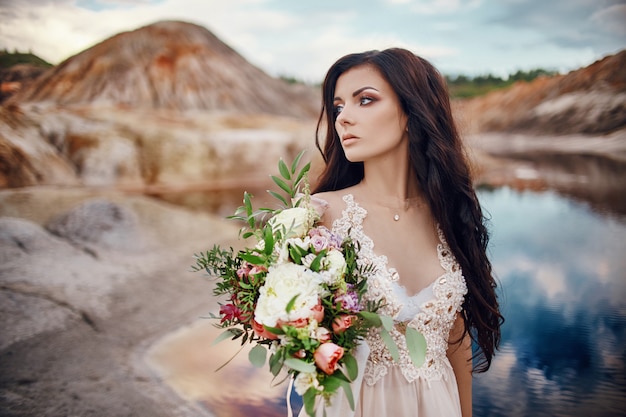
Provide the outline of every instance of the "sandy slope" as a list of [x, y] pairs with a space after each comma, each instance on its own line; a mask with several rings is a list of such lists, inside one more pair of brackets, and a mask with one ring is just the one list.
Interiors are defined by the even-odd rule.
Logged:
[[[181, 400], [151, 372], [144, 360], [145, 351], [156, 339], [214, 309], [210, 286], [199, 273], [188, 272], [193, 253], [237, 236], [236, 225], [208, 215], [189, 212], [146, 199], [109, 192], [99, 195], [89, 191], [54, 189], [25, 189], [0, 191], [0, 323], [3, 329], [0, 338], [0, 416], [202, 416], [210, 413]], [[85, 221], [92, 221], [91, 235], [81, 235], [73, 225], [85, 230]], [[66, 236], [55, 236], [40, 225], [47, 225]], [[95, 202], [82, 211], [72, 209], [88, 201]], [[107, 220], [107, 209], [114, 207], [112, 223]], [[64, 222], [54, 218], [68, 212]]]

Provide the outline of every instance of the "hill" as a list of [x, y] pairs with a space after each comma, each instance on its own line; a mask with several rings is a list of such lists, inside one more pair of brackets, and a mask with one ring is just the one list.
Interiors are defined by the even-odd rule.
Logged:
[[540, 77], [530, 82], [519, 81], [508, 89], [491, 92], [487, 95], [466, 100], [457, 100], [455, 103], [468, 133], [491, 132], [516, 132], [536, 134], [605, 134], [626, 128], [626, 49], [617, 54], [605, 57], [589, 66], [566, 74], [549, 77]]
[[68, 59], [45, 73], [32, 84], [9, 99], [7, 103], [50, 102], [63, 106], [82, 105], [109, 105], [136, 109], [215, 110], [248, 112], [300, 117], [316, 116], [318, 110], [318, 98], [314, 91], [304, 85], [291, 85], [281, 80], [271, 77], [249, 63], [240, 55], [205, 28], [194, 24], [177, 21], [162, 21], [128, 32], [118, 34]]

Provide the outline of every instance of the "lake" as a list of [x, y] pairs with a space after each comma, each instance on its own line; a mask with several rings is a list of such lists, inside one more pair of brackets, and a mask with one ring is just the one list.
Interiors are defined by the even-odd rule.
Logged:
[[[501, 308], [506, 320], [502, 330], [501, 348], [488, 373], [475, 375], [473, 393], [475, 416], [504, 417], [624, 416], [626, 407], [626, 216], [595, 212], [586, 203], [575, 202], [552, 192], [517, 192], [505, 187], [492, 190], [479, 190], [479, 198], [489, 217], [491, 233], [490, 254], [499, 283]], [[286, 416], [285, 384], [273, 387], [265, 369], [260, 372], [247, 363], [247, 353], [242, 352], [225, 368], [216, 373], [215, 369], [231, 357], [240, 346], [237, 342], [225, 342], [213, 347], [210, 342], [219, 334], [206, 319], [168, 337], [151, 351], [151, 360], [179, 394], [206, 407], [219, 417], [260, 416]], [[294, 394], [292, 401], [297, 408], [300, 403]]]

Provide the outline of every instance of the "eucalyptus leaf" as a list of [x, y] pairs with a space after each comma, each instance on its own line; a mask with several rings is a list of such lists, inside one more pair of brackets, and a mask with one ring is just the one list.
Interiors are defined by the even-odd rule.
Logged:
[[361, 317], [367, 322], [373, 326], [378, 327], [382, 326], [381, 318], [378, 314], [367, 311], [362, 311], [357, 314]]
[[358, 367], [357, 360], [352, 355], [348, 354], [346, 354], [343, 359], [346, 370], [348, 375], [347, 375], [350, 380], [351, 381], [353, 381], [357, 378], [358, 374]]
[[273, 353], [275, 354], [272, 354], [269, 361], [270, 371], [275, 378], [280, 372], [282, 368], [283, 364], [283, 356], [277, 353]]
[[284, 360], [284, 365], [296, 371], [306, 373], [311, 373], [315, 372], [315, 364], [306, 362], [302, 360], [293, 357], [289, 357]]
[[315, 417], [315, 405], [317, 392], [315, 388], [311, 387], [304, 393], [303, 397], [303, 401], [306, 413], [311, 417]]
[[227, 329], [216, 338], [212, 343], [212, 345], [215, 345], [225, 340], [230, 339], [239, 335], [239, 332], [233, 331], [236, 329]]
[[392, 358], [395, 362], [399, 361], [399, 352], [398, 348], [396, 344], [392, 338], [389, 332], [383, 328], [380, 328], [380, 334], [381, 338], [385, 344]]
[[411, 358], [415, 366], [419, 368], [423, 365], [425, 358], [427, 343], [424, 335], [415, 329], [411, 327], [407, 327], [405, 335], [408, 350]]
[[383, 315], [379, 315], [383, 328], [388, 331], [391, 331], [394, 325], [393, 320], [391, 317]]
[[351, 410], [353, 410], [354, 412], [355, 407], [354, 398], [352, 390], [350, 383], [345, 381], [341, 381], [341, 385], [344, 390], [345, 394], [350, 406]]
[[266, 360], [267, 350], [263, 345], [257, 345], [251, 349], [248, 356], [251, 363], [255, 368], [260, 368], [264, 366]]

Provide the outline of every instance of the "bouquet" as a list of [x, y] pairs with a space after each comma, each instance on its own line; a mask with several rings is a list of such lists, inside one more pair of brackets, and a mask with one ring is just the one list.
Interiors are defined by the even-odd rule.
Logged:
[[215, 340], [240, 339], [242, 346], [248, 343], [255, 344], [248, 356], [255, 367], [264, 367], [269, 352], [269, 370], [276, 377], [284, 370], [293, 380], [295, 391], [302, 396], [307, 415], [314, 416], [316, 404], [327, 404], [340, 387], [344, 390], [350, 406], [354, 411], [354, 401], [350, 383], [358, 376], [358, 365], [353, 353], [370, 328], [378, 326], [393, 358], [398, 356], [398, 350], [388, 332], [393, 325], [392, 318], [376, 314], [383, 301], [364, 301], [363, 296], [367, 288], [367, 276], [375, 271], [357, 263], [359, 245], [348, 237], [341, 237], [318, 223], [320, 215], [312, 203], [307, 177], [310, 163], [298, 170], [303, 153], [299, 153], [290, 167], [281, 159], [278, 165], [280, 176], [271, 177], [286, 196], [274, 191], [267, 191], [280, 202], [281, 208], [253, 210], [251, 195], [244, 192], [243, 204], [230, 218], [245, 222], [246, 226], [241, 229], [241, 236], [252, 241], [251, 246], [237, 252], [217, 247], [196, 256], [195, 271], [203, 270], [218, 279], [213, 294], [226, 298], [227, 302], [220, 305], [219, 316], [210, 315], [219, 320], [218, 327], [227, 329]]

